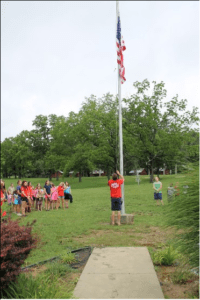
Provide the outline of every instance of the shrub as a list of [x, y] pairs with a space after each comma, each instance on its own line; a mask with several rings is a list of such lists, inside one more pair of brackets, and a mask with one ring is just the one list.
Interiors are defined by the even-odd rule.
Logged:
[[152, 254], [153, 263], [157, 265], [164, 265], [168, 266], [172, 265], [179, 256], [178, 252], [171, 247], [173, 246], [169, 246], [169, 247], [162, 250], [159, 250], [154, 253], [150, 253]]
[[175, 241], [175, 245], [184, 253], [188, 256], [190, 264], [195, 267], [199, 267], [199, 173], [197, 168], [194, 172], [188, 175], [188, 179], [185, 185], [188, 185], [189, 187], [186, 192], [180, 189], [180, 195], [176, 197], [176, 198], [168, 207], [168, 211], [166, 215], [166, 220], [167, 226], [175, 226], [179, 229], [185, 229], [183, 233], [178, 235]]
[[10, 284], [6, 289], [4, 293], [4, 299], [13, 299], [11, 298], [18, 299], [70, 299], [72, 295], [71, 294], [71, 293], [66, 292], [62, 293], [59, 288], [58, 284], [57, 286], [57, 281], [54, 277], [54, 280], [51, 279], [49, 274], [42, 274], [35, 277], [29, 274], [21, 273], [18, 277], [18, 283], [10, 283]]
[[1, 293], [7, 287], [10, 282], [14, 282], [17, 276], [21, 270], [21, 266], [24, 262], [30, 252], [36, 245], [36, 239], [31, 234], [32, 226], [35, 221], [31, 224], [27, 224], [26, 226], [19, 226], [18, 222], [7, 219], [1, 223], [1, 257], [0, 261], [1, 265]]
[[70, 264], [74, 262], [76, 262], [75, 254], [73, 253], [63, 253], [60, 257], [63, 262], [66, 263]]

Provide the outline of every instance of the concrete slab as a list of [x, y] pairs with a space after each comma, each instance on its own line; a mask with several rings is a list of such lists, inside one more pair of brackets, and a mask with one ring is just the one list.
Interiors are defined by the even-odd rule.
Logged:
[[[132, 214], [125, 214], [121, 215], [121, 224], [123, 224], [132, 225], [134, 222], [134, 215]], [[116, 224], [118, 223], [117, 216], [118, 215], [115, 215], [114, 222]], [[110, 224], [112, 224], [112, 218], [110, 215]]]
[[94, 248], [94, 249], [83, 271], [74, 291], [74, 295], [76, 298], [87, 299], [160, 299], [165, 299], [163, 294], [147, 248], [145, 247], [108, 247], [106, 248]]

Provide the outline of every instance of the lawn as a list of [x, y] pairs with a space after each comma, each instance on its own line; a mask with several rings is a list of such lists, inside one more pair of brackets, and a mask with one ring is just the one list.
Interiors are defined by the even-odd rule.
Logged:
[[[135, 224], [110, 227], [110, 201], [109, 188], [107, 185], [107, 177], [102, 177], [82, 178], [82, 182], [78, 183], [78, 178], [67, 178], [71, 186], [74, 200], [72, 204], [69, 205], [69, 209], [63, 209], [47, 211], [32, 211], [27, 218], [21, 219], [20, 224], [25, 224], [36, 219], [37, 221], [33, 227], [33, 232], [38, 235], [39, 241], [36, 249], [32, 251], [26, 261], [27, 265], [56, 256], [68, 249], [76, 249], [87, 245], [102, 246], [137, 246], [143, 235], [151, 232], [151, 227], [159, 227], [160, 231], [164, 230], [165, 220], [165, 212], [167, 205], [167, 188], [169, 183], [179, 181], [180, 185], [183, 185], [186, 179], [185, 175], [166, 175], [160, 177], [163, 184], [163, 200], [166, 206], [156, 206], [153, 197], [152, 183], [150, 185], [148, 176], [141, 176], [141, 182], [138, 186], [134, 176], [125, 176], [125, 211], [129, 214], [134, 214], [134, 223]], [[46, 179], [41, 178], [29, 179], [35, 186], [39, 181], [42, 186]], [[9, 179], [4, 180], [7, 188], [12, 181], [16, 185], [17, 180]], [[12, 219], [18, 219], [16, 215], [12, 214]], [[61, 181], [53, 180], [56, 184]]]
[[[110, 226], [110, 219], [111, 212], [110, 207], [110, 195], [106, 177], [102, 177], [82, 178], [82, 182], [78, 182], [78, 178], [65, 178], [71, 185], [74, 202], [69, 204], [69, 209], [63, 209], [38, 212], [39, 211], [33, 211], [25, 218], [18, 217], [11, 213], [12, 219], [19, 219], [21, 225], [37, 220], [33, 227], [33, 232], [38, 236], [38, 241], [37, 248], [32, 251], [26, 260], [24, 265], [27, 266], [57, 256], [69, 255], [66, 252], [87, 246], [95, 247], [118, 246], [147, 246], [153, 259], [154, 253], [165, 250], [169, 245], [173, 245], [173, 240], [177, 231], [174, 227], [167, 227], [165, 220], [167, 209], [169, 204], [167, 200], [167, 188], [171, 182], [175, 184], [178, 180], [180, 188], [187, 182], [188, 174], [180, 174], [176, 175], [165, 175], [160, 177], [163, 184], [163, 196], [164, 206], [156, 206], [153, 197], [153, 189], [148, 176], [141, 176], [140, 186], [136, 181], [134, 176], [125, 176], [125, 209], [126, 213], [134, 215], [134, 225]], [[60, 261], [56, 263], [50, 263], [29, 269], [29, 273], [20, 273], [20, 279], [21, 285], [13, 296], [15, 298], [57, 298], [64, 299], [73, 298], [73, 291], [80, 277], [83, 267], [77, 270], [70, 269]], [[189, 272], [190, 266], [183, 266], [185, 257], [181, 255], [178, 266], [160, 266], [154, 265], [159, 281], [162, 282], [162, 288], [165, 298], [198, 298], [198, 276]], [[35, 186], [38, 182], [43, 186], [46, 179], [44, 178], [28, 179]], [[46, 290], [40, 290], [41, 283], [47, 279], [51, 281], [46, 285]], [[16, 186], [16, 180], [6, 178], [5, 182], [7, 189], [12, 181]], [[38, 295], [32, 294], [31, 286], [38, 286]], [[61, 179], [58, 181], [52, 181], [57, 185], [65, 179]], [[28, 288], [24, 290], [23, 285], [28, 283]], [[49, 296], [51, 291], [53, 297]], [[29, 278], [29, 274], [34, 276]]]

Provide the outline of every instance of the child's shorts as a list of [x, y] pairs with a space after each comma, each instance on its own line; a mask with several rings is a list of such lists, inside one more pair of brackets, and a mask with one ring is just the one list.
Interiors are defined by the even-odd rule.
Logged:
[[154, 200], [162, 200], [162, 193], [154, 193]]
[[15, 199], [14, 202], [15, 205], [18, 205], [18, 199]]
[[69, 193], [64, 193], [64, 199], [66, 200], [70, 200], [70, 204], [71, 203], [73, 202], [73, 198], [71, 194]]
[[114, 211], [121, 211], [121, 205], [122, 203], [121, 198], [111, 198], [111, 210]]

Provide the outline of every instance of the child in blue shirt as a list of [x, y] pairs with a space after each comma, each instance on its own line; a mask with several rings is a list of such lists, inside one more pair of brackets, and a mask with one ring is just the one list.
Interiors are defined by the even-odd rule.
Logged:
[[73, 202], [73, 198], [71, 194], [71, 187], [70, 187], [68, 182], [65, 182], [65, 187], [64, 185], [65, 189], [64, 192], [64, 197], [66, 205], [66, 208], [68, 208], [68, 201], [69, 199], [71, 204]]

